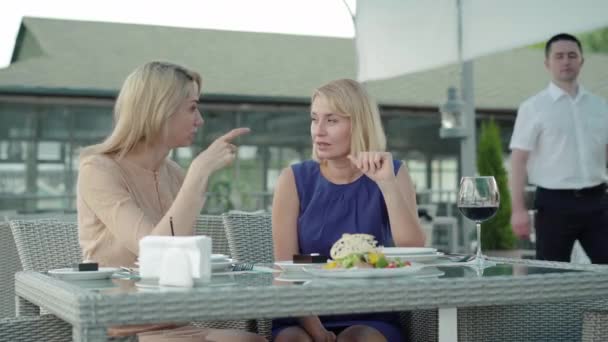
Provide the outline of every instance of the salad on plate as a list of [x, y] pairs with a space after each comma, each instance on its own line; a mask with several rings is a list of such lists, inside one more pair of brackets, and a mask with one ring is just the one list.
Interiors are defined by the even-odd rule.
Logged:
[[332, 247], [330, 251], [331, 260], [322, 267], [327, 270], [336, 269], [381, 269], [400, 268], [412, 266], [409, 261], [403, 261], [398, 258], [387, 258], [380, 250], [377, 245], [377, 242], [373, 236], [368, 234], [344, 234]]

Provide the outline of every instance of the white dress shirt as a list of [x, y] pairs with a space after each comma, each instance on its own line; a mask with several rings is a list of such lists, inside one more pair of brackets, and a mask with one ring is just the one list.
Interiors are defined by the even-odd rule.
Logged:
[[574, 98], [551, 82], [546, 89], [526, 100], [519, 108], [510, 145], [510, 150], [517, 149], [530, 151], [527, 168], [529, 182], [538, 186], [551, 189], [579, 189], [594, 186], [606, 181], [606, 146], [608, 142], [608, 105], [605, 100], [587, 91], [579, 85], [577, 94]]

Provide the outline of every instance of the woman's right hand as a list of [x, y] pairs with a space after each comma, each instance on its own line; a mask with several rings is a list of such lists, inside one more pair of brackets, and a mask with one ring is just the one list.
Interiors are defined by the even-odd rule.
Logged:
[[328, 331], [322, 324], [318, 316], [308, 316], [306, 317], [300, 317], [299, 320], [300, 325], [310, 336], [314, 342], [332, 342], [336, 341], [336, 335], [332, 332]]
[[231, 143], [233, 139], [250, 132], [250, 128], [236, 128], [218, 138], [196, 157], [193, 162], [199, 170], [207, 170], [209, 175], [222, 168], [231, 164], [236, 157], [237, 151], [237, 146]]
[[327, 330], [323, 327], [312, 336], [314, 342], [335, 342], [337, 338], [335, 334], [332, 332]]

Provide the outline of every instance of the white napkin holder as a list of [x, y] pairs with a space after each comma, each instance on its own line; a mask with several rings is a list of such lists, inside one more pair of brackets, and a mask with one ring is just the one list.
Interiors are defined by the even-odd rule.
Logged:
[[[204, 236], [146, 236], [139, 241], [139, 273], [141, 278], [146, 279], [160, 278], [165, 285], [184, 286], [188, 286], [188, 279], [192, 279], [205, 281], [211, 279], [211, 261], [212, 241], [210, 237]], [[170, 267], [173, 263], [176, 267]], [[189, 275], [183, 273], [189, 271]]]

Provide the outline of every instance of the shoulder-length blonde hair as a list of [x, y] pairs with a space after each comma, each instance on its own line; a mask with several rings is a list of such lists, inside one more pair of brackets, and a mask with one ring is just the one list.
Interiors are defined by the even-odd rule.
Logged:
[[[386, 138], [381, 121], [378, 107], [376, 103], [369, 95], [362, 85], [356, 81], [349, 79], [338, 79], [330, 82], [316, 89], [311, 98], [311, 104], [317, 97], [321, 96], [325, 98], [331, 110], [337, 114], [350, 118], [351, 122], [351, 146], [350, 153], [354, 154], [367, 151], [385, 151], [386, 147]], [[314, 148], [312, 159], [319, 161]]]
[[192, 81], [196, 84], [198, 93], [200, 93], [201, 85], [201, 77], [198, 73], [181, 66], [166, 62], [152, 61], [137, 68], [127, 77], [123, 84], [115, 103], [114, 112], [114, 127], [112, 133], [100, 144], [90, 146], [81, 151], [81, 156], [93, 154], [115, 154], [120, 158], [133, 149], [138, 143], [143, 142], [147, 145], [156, 141], [164, 132], [167, 120], [192, 93]]

